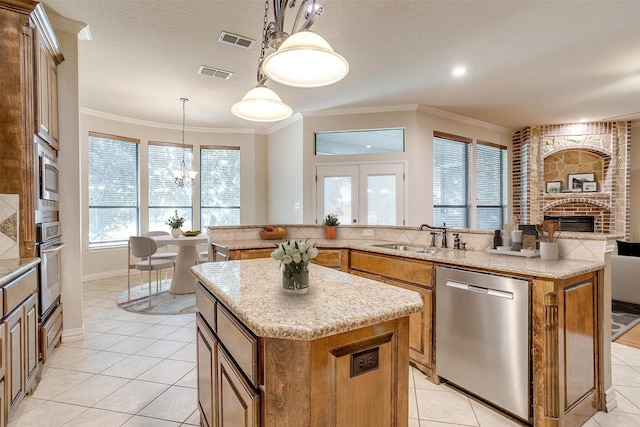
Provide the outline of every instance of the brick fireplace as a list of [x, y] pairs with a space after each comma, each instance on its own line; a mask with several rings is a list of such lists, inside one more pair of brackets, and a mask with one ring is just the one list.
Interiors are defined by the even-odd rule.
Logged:
[[[545, 216], [593, 216], [595, 233], [624, 233], [628, 239], [630, 232], [630, 122], [594, 122], [588, 123], [531, 126], [514, 133], [512, 138], [513, 154], [513, 212], [522, 224], [536, 224], [541, 222]], [[573, 185], [568, 179], [573, 174], [581, 185]], [[581, 187], [583, 179], [590, 182], [583, 192]]]

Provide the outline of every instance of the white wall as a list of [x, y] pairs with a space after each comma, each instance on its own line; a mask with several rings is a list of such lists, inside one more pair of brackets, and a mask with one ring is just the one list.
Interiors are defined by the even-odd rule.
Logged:
[[303, 220], [303, 178], [304, 174], [303, 161], [303, 122], [301, 117], [296, 117], [292, 122], [269, 133], [268, 140], [268, 217], [268, 222], [275, 224], [301, 224]]
[[[434, 130], [492, 142], [509, 147], [511, 146], [511, 130], [483, 123], [422, 107], [409, 106], [395, 111], [345, 114], [340, 112], [305, 115], [303, 123], [304, 158], [303, 193], [303, 219], [305, 224], [314, 224], [316, 216], [314, 195], [315, 179], [313, 171], [318, 164], [354, 162], [406, 161], [407, 201], [406, 225], [418, 225], [432, 220], [432, 142]], [[405, 152], [351, 156], [314, 156], [314, 133], [324, 131], [388, 128], [405, 128]], [[279, 203], [289, 206], [293, 200], [284, 200], [280, 197]], [[278, 167], [278, 163], [269, 162], [269, 168]], [[279, 217], [269, 217], [274, 222], [282, 222]], [[269, 194], [269, 206], [274, 200], [274, 196]], [[269, 136], [270, 145], [273, 135]]]
[[82, 312], [82, 262], [81, 201], [79, 140], [78, 61], [78, 34], [56, 30], [56, 36], [66, 59], [58, 67], [59, 116], [60, 144], [59, 157], [61, 196], [60, 194], [59, 212], [63, 241], [66, 245], [62, 252], [62, 265], [61, 269], [63, 313], [63, 341], [84, 336]]
[[[199, 161], [198, 148], [203, 145], [229, 146], [240, 147], [241, 166], [241, 224], [265, 223], [267, 216], [267, 147], [266, 136], [252, 131], [223, 131], [186, 127], [185, 143], [194, 146], [194, 169], [199, 170]], [[89, 132], [96, 132], [138, 139], [140, 140], [140, 170], [141, 178], [147, 177], [147, 165], [148, 141], [174, 142], [180, 143], [182, 139], [182, 127], [130, 121], [122, 118], [82, 112], [80, 124], [80, 137], [82, 196], [84, 201], [88, 200], [88, 154], [87, 149]], [[126, 272], [127, 258], [126, 247], [107, 249], [88, 249], [88, 205], [85, 201], [81, 206], [82, 216], [82, 273], [85, 278], [95, 278], [111, 274], [115, 271]], [[140, 180], [141, 232], [147, 231], [148, 220], [146, 216], [148, 187], [145, 179]], [[199, 208], [199, 198], [194, 196], [194, 224], [200, 224]], [[200, 190], [200, 183], [198, 179], [193, 190], [196, 195]]]

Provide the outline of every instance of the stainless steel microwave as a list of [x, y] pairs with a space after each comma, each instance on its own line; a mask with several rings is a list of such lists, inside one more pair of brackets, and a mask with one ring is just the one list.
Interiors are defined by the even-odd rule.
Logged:
[[51, 159], [41, 155], [40, 158], [40, 199], [44, 200], [57, 201], [59, 200], [59, 172], [57, 163]]

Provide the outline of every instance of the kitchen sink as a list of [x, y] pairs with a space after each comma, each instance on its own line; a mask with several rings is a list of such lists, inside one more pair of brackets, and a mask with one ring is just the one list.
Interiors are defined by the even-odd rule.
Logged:
[[429, 254], [433, 254], [440, 253], [441, 250], [434, 248], [427, 248], [419, 246], [415, 246], [398, 243], [391, 243], [389, 244], [381, 244], [373, 245], [371, 246], [378, 247], [392, 249], [408, 252], [424, 253]]

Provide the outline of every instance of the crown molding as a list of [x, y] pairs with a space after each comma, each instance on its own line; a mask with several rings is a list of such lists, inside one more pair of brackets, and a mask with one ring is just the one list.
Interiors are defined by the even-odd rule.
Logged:
[[[83, 114], [104, 119], [125, 123], [162, 129], [182, 130], [182, 125], [176, 125], [149, 121], [130, 118], [102, 112], [82, 107], [79, 111]], [[256, 134], [263, 135], [267, 133], [257, 129], [216, 128], [196, 127], [185, 126], [185, 130], [192, 132], [210, 133], [239, 134]]]

